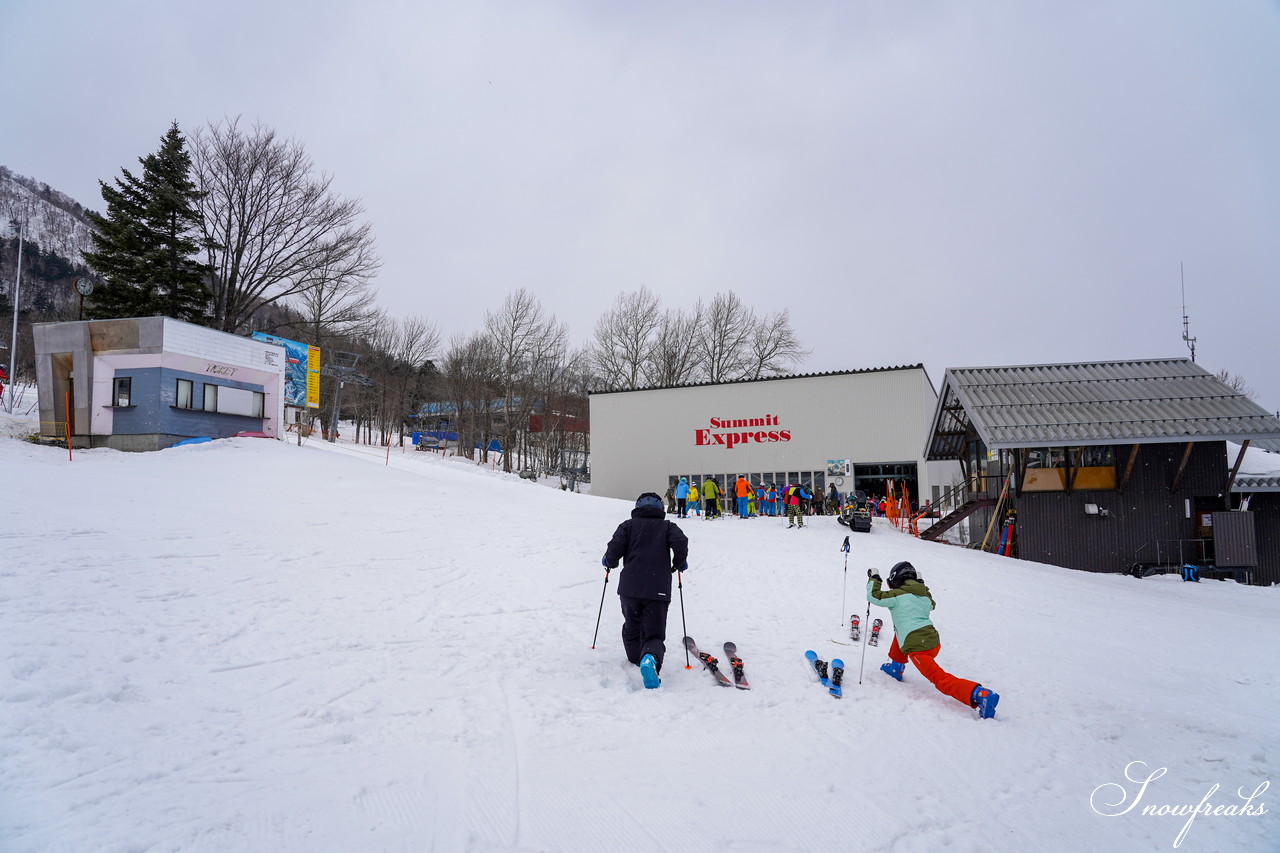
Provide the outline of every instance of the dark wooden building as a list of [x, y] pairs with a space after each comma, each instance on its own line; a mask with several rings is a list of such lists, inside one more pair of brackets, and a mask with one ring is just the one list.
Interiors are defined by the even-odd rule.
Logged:
[[1251, 445], [1280, 451], [1280, 421], [1189, 359], [1156, 360], [950, 369], [945, 375], [926, 450], [928, 461], [954, 460], [960, 462], [964, 477], [942, 510], [946, 514], [922, 536], [935, 539], [965, 520], [971, 545], [1053, 565], [1099, 572], [1151, 572], [1197, 566], [1202, 577], [1229, 576], [1248, 583], [1280, 583], [1280, 479], [1238, 476], [1245, 450]]

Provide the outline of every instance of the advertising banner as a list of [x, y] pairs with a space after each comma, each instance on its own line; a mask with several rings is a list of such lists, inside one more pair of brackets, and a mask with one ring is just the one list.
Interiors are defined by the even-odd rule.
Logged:
[[311, 408], [318, 408], [320, 404], [320, 377], [321, 365], [320, 360], [321, 352], [318, 346], [308, 346], [307, 406]]

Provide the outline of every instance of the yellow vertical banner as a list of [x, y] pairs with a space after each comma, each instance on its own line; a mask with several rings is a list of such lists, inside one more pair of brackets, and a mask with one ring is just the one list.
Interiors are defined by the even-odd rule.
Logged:
[[308, 345], [307, 398], [307, 408], [316, 408], [320, 407], [320, 386], [321, 352], [319, 347]]

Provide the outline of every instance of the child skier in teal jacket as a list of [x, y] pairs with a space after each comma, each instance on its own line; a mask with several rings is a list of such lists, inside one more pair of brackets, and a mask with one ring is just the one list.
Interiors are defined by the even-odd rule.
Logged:
[[948, 673], [937, 664], [936, 657], [941, 648], [940, 637], [929, 616], [935, 605], [928, 589], [919, 578], [911, 562], [899, 562], [890, 571], [886, 591], [882, 589], [882, 579], [873, 569], [868, 569], [867, 601], [889, 608], [894, 628], [894, 637], [889, 652], [890, 662], [881, 666], [881, 670], [900, 681], [908, 659], [938, 690], [964, 704], [977, 709], [982, 718], [993, 718], [999, 695], [976, 682], [959, 678]]

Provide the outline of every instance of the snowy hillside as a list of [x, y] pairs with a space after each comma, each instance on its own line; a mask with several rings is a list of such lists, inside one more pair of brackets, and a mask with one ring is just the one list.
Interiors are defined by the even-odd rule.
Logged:
[[[1077, 573], [914, 540], [885, 527], [853, 536], [843, 611], [843, 528], [825, 517], [798, 531], [768, 519], [681, 522], [692, 542], [683, 598], [689, 631], [707, 650], [733, 639], [745, 660], [752, 691], [717, 688], [704, 670], [683, 668], [680, 606], [672, 604], [663, 688], [646, 692], [622, 656], [615, 584], [604, 590], [600, 554], [630, 503], [560, 491], [427, 454], [352, 447], [236, 439], [145, 454], [61, 451], [0, 437], [0, 465], [6, 474], [0, 540], [0, 848], [7, 853], [49, 851], [913, 851], [1206, 851], [1277, 851], [1280, 831], [1269, 783], [1278, 775], [1280, 590]], [[904, 684], [879, 673], [885, 650], [870, 649], [859, 685], [860, 648], [833, 644], [848, 613], [865, 614], [864, 570], [910, 558], [935, 593], [944, 667], [1002, 693], [996, 720], [983, 721], [909, 670]], [[845, 699], [837, 702], [808, 678], [802, 654], [809, 647], [850, 665]], [[602, 592], [606, 592], [599, 648], [589, 649]]]
[[[82, 206], [74, 200], [48, 185], [15, 173], [0, 165], [0, 225], [10, 230], [14, 223], [22, 223], [24, 239], [38, 245], [47, 252], [55, 253], [77, 265], [83, 263], [82, 253], [92, 247], [92, 230]], [[4, 236], [12, 236], [7, 230]]]

